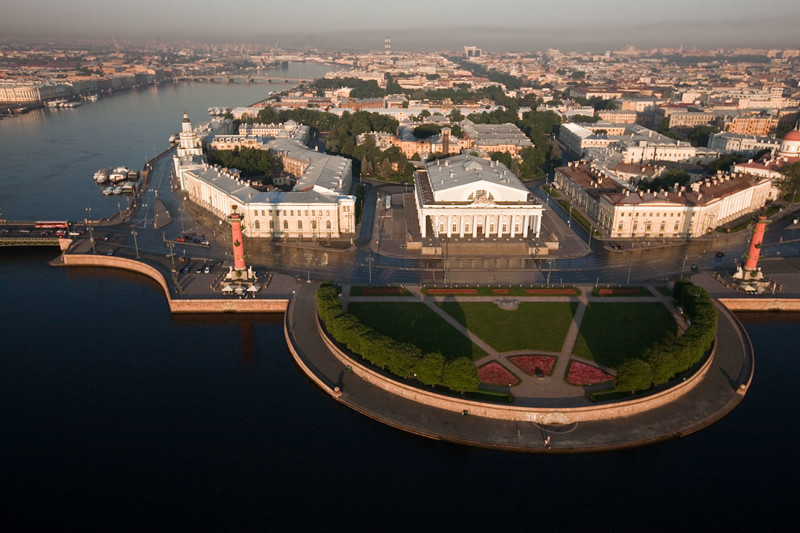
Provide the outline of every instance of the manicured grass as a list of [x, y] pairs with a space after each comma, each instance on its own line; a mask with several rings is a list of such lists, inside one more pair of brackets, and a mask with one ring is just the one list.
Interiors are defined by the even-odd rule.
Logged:
[[592, 296], [609, 297], [650, 297], [654, 296], [651, 291], [644, 287], [595, 287], [592, 292]]
[[640, 356], [644, 350], [670, 333], [676, 334], [677, 326], [669, 310], [660, 303], [629, 303], [591, 302], [585, 313], [573, 351], [574, 355], [593, 360], [608, 367], [616, 368], [625, 360]]
[[667, 286], [657, 286], [656, 289], [659, 293], [665, 296], [672, 296], [672, 289]]
[[372, 296], [376, 297], [395, 296], [408, 296], [412, 294], [409, 291], [401, 287], [374, 287], [354, 286], [350, 288], [349, 295], [352, 296]]
[[419, 347], [425, 352], [440, 352], [449, 360], [463, 355], [475, 360], [487, 355], [484, 351], [451, 326], [423, 303], [391, 302], [351, 302], [348, 306], [348, 312], [354, 315], [363, 323], [380, 333], [400, 341], [409, 342]]
[[560, 351], [577, 307], [577, 303], [545, 302], [520, 302], [517, 310], [511, 311], [500, 310], [497, 304], [472, 302], [443, 302], [438, 304], [449, 314], [488, 344], [500, 352], [528, 349], [547, 351]]

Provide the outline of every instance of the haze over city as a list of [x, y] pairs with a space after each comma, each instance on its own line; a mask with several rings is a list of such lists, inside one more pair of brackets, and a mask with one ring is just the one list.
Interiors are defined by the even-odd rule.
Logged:
[[361, 0], [344, 0], [334, 3], [306, 0], [270, 3], [244, 0], [231, 6], [208, 0], [164, 2], [145, 0], [137, 2], [76, 0], [68, 3], [34, 0], [5, 6], [0, 31], [6, 39], [98, 38], [257, 42], [292, 48], [338, 48], [360, 50], [381, 49], [383, 36], [391, 34], [395, 50], [457, 48], [469, 42], [490, 51], [562, 49], [567, 50], [599, 50], [631, 44], [642, 47], [681, 46], [708, 48], [721, 47], [781, 47], [798, 45], [796, 28], [800, 27], [800, 3], [789, 0], [767, 0], [756, 3], [739, 0], [696, 2], [681, 0], [661, 3], [614, 0], [603, 2], [579, 0], [566, 7], [539, 1], [511, 0], [493, 7], [475, 0], [431, 3], [420, 0], [408, 0], [401, 6]]

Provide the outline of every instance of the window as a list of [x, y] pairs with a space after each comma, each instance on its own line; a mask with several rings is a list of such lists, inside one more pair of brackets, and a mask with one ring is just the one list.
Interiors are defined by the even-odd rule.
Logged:
[[312, 228], [314, 230], [318, 229], [317, 228], [317, 222], [314, 218], [311, 222]]
[[303, 227], [302, 222], [302, 220], [298, 220], [297, 223], [297, 227], [298, 231], [301, 231]]
[[283, 228], [284, 230], [288, 230], [288, 220], [284, 220], [283, 223]]
[[331, 222], [332, 221], [328, 220], [326, 222], [326, 229], [331, 230], [332, 228]]
[[274, 230], [274, 225], [275, 227], [274, 220], [270, 220], [269, 222], [269, 226], [270, 230]]
[[453, 233], [458, 232], [458, 225], [455, 221], [454, 223], [453, 221], [451, 230]]
[[257, 219], [256, 218], [254, 225], [254, 226], [256, 230], [260, 230], [260, 221]]

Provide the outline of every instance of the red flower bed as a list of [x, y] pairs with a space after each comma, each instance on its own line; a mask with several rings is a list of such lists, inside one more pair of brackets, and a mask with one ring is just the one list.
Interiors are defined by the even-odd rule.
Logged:
[[573, 359], [570, 363], [566, 380], [569, 383], [575, 385], [588, 385], [610, 381], [614, 379], [614, 376], [598, 368]]
[[479, 375], [481, 382], [489, 384], [502, 385], [516, 385], [520, 380], [499, 363], [495, 361], [493, 361], [479, 368]]
[[527, 289], [526, 292], [529, 295], [566, 295], [573, 296], [577, 293], [574, 288], [543, 288], [539, 289]]
[[385, 295], [389, 294], [394, 295], [404, 295], [405, 291], [401, 288], [362, 288], [362, 294], [367, 295]]
[[508, 289], [492, 289], [493, 294], [509, 294], [510, 290]]
[[608, 295], [639, 295], [639, 289], [623, 288], [602, 288], [598, 290], [598, 294], [603, 296]]
[[557, 358], [553, 356], [537, 355], [533, 355], [529, 356], [513, 356], [509, 358], [513, 363], [527, 374], [532, 376], [537, 375], [550, 375], [555, 364]]
[[437, 295], [463, 294], [477, 294], [477, 289], [463, 288], [465, 289], [427, 289], [428, 294]]

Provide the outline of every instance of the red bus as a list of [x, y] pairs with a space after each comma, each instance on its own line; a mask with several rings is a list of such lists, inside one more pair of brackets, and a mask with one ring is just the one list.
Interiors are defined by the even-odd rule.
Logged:
[[34, 228], [41, 229], [50, 229], [61, 228], [68, 229], [68, 223], [65, 221], [36, 221], [34, 224]]

